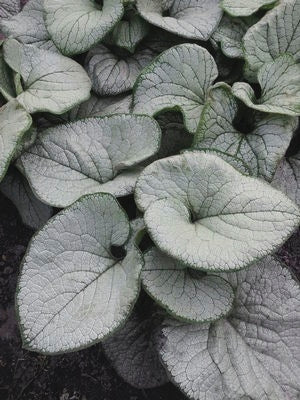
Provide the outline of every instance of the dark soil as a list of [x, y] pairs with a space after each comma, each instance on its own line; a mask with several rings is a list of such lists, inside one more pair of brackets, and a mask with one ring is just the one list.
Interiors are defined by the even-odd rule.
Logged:
[[99, 344], [75, 353], [51, 357], [37, 354], [22, 349], [14, 309], [14, 296], [20, 263], [33, 232], [23, 225], [14, 206], [0, 194], [0, 400], [7, 400], [159, 400], [184, 400], [185, 398], [173, 385], [169, 384], [153, 390], [138, 390], [125, 383], [116, 373], [104, 355]]

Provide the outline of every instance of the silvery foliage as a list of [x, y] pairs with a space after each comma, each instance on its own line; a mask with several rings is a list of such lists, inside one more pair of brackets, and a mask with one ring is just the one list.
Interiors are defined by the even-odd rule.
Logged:
[[[128, 383], [139, 388], [153, 388], [171, 380], [191, 400], [297, 400], [300, 392], [300, 292], [299, 283], [276, 257], [276, 252], [300, 224], [300, 151], [291, 143], [297, 143], [300, 108], [300, 0], [183, 0], [29, 0], [21, 10], [20, 2], [1, 0], [0, 5], [0, 191], [14, 203], [24, 223], [37, 232], [31, 241], [22, 263], [17, 291], [17, 311], [24, 348], [46, 354], [74, 351], [100, 342], [116, 370]], [[61, 209], [53, 218], [53, 207]]]

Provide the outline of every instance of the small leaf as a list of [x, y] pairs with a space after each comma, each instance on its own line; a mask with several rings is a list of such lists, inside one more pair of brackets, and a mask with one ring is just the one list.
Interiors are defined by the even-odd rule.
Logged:
[[53, 212], [52, 208], [39, 201], [34, 195], [27, 182], [17, 170], [15, 170], [7, 173], [0, 186], [0, 190], [7, 198], [11, 200], [18, 210], [24, 224], [35, 230], [40, 229], [49, 219], [52, 216]]
[[249, 84], [242, 82], [237, 82], [233, 85], [232, 90], [233, 94], [242, 101], [249, 107], [264, 112], [275, 113], [292, 116], [300, 116], [300, 64], [296, 63], [291, 56], [284, 55], [278, 58], [274, 61], [264, 64], [258, 72], [258, 81], [262, 90], [261, 98], [256, 99], [254, 91]]
[[228, 313], [231, 309], [234, 298], [234, 294], [230, 285], [223, 279], [217, 276], [211, 275], [204, 275], [197, 271], [190, 270], [180, 263], [154, 248], [144, 254], [145, 265], [142, 271], [142, 282], [145, 289], [151, 296], [157, 302], [176, 318], [184, 320], [188, 322], [202, 322], [213, 321], [220, 318]]
[[103, 0], [103, 8], [94, 0], [51, 0], [44, 3], [46, 27], [53, 41], [62, 53], [66, 55], [71, 55], [85, 52], [102, 40], [104, 37], [122, 17], [124, 10], [122, 0]]
[[194, 141], [194, 148], [201, 150], [204, 148], [211, 149], [215, 149], [241, 159], [246, 163], [253, 175], [264, 178], [269, 181], [272, 179], [278, 164], [283, 157], [289, 145], [298, 122], [296, 118], [274, 114], [267, 114], [256, 112], [252, 112], [247, 108], [242, 108], [231, 92], [231, 88], [224, 84], [220, 83], [211, 88], [206, 105], [205, 105]]
[[103, 339], [114, 332], [128, 317], [139, 293], [139, 276], [143, 264], [141, 252], [135, 247], [131, 247], [123, 260], [115, 259], [111, 253], [112, 246], [124, 246], [128, 240], [130, 228], [128, 218], [115, 199], [109, 194], [100, 193], [85, 196], [52, 218], [38, 234], [32, 239], [24, 259], [17, 292], [17, 303], [24, 346], [28, 349], [50, 354], [77, 350]]
[[0, 50], [0, 92], [7, 101], [8, 101], [16, 96], [14, 87], [13, 76], [12, 72], [6, 63], [5, 63], [3, 55], [2, 50]]
[[211, 271], [220, 271], [235, 270], [243, 268], [273, 251], [287, 239], [300, 222], [300, 209], [283, 194], [259, 179], [245, 176], [215, 155], [202, 152], [188, 152], [157, 161], [144, 169], [137, 181], [135, 192], [135, 199], [138, 206], [145, 213], [144, 218], [147, 229], [154, 243], [164, 252], [190, 267], [197, 269]]
[[279, 189], [283, 192], [290, 198], [300, 207], [300, 151], [297, 154], [288, 158], [282, 160], [277, 169], [272, 183], [273, 186]]
[[142, 71], [135, 84], [133, 105], [135, 113], [144, 113], [153, 116], [164, 110], [179, 110], [183, 113], [185, 125], [189, 132], [195, 132], [197, 127], [206, 97], [207, 91], [217, 77], [218, 74], [216, 65], [214, 60], [207, 50], [195, 44], [184, 44], [172, 47], [164, 52]]
[[221, 4], [222, 4], [222, 8], [229, 14], [232, 16], [236, 17], [241, 16], [248, 16], [253, 14], [262, 8], [271, 6], [275, 4], [277, 0], [250, 0], [252, 1], [246, 0], [223, 0]]
[[269, 257], [246, 270], [235, 273], [221, 274], [235, 289], [236, 296], [234, 308], [229, 316], [214, 323], [194, 324], [186, 324], [169, 320], [163, 325], [161, 338], [158, 344], [162, 360], [171, 378], [190, 399], [197, 400], [205, 399], [210, 400], [246, 399], [259, 400], [296, 400], [300, 390], [299, 348], [300, 344], [299, 326], [300, 318], [300, 294], [299, 285], [292, 277], [288, 270], [273, 258]]
[[88, 53], [86, 60], [86, 70], [92, 82], [92, 87], [95, 92], [100, 95], [114, 95], [122, 93], [132, 89], [137, 77], [143, 68], [151, 62], [154, 56], [151, 50], [145, 49], [138, 51], [133, 55], [120, 57], [112, 53], [109, 49], [102, 45], [98, 45]]
[[220, 0], [168, 0], [164, 1], [158, 0], [137, 0], [137, 8], [141, 16], [150, 23], [164, 29], [177, 35], [192, 39], [203, 40], [208, 40], [208, 39], [217, 26], [222, 16], [222, 11], [220, 7]]
[[1, 0], [0, 7], [0, 20], [9, 18], [14, 15], [15, 15], [20, 12], [21, 7], [20, 0]]
[[5, 60], [14, 71], [21, 75], [23, 80], [24, 90], [17, 98], [18, 102], [30, 113], [34, 113], [40, 111], [47, 111], [56, 114], [60, 114], [67, 111], [79, 103], [89, 98], [90, 94], [91, 84], [89, 79], [83, 68], [73, 60], [56, 53], [40, 49], [31, 45], [23, 45], [13, 39], [9, 39], [4, 44], [4, 54]]
[[22, 155], [18, 162], [18, 166], [25, 174], [37, 196], [44, 202], [55, 207], [66, 207], [83, 195], [88, 193], [103, 192], [111, 193], [117, 196], [123, 196], [129, 194], [133, 191], [137, 177], [140, 171], [132, 168], [151, 156], [158, 150], [160, 143], [160, 128], [156, 121], [147, 116], [129, 115], [124, 114], [100, 118], [90, 118], [44, 130], [39, 136], [35, 144]]
[[0, 21], [0, 28], [6, 37], [14, 38], [23, 43], [28, 44], [32, 44], [45, 50], [58, 51], [51, 39], [48, 32], [47, 32], [43, 16], [44, 12], [44, 0], [30, 0], [25, 5], [21, 12], [9, 19]]
[[0, 181], [2, 180], [6, 172], [11, 161], [14, 156], [18, 146], [24, 134], [30, 127], [32, 123], [32, 120], [30, 116], [16, 100], [12, 100], [0, 108]]
[[[299, 44], [300, 36], [300, 0], [285, 0], [272, 10], [267, 13], [260, 21], [249, 29], [244, 38], [245, 56], [247, 62], [253, 71], [257, 71], [267, 62], [271, 62], [279, 56], [286, 53], [292, 55], [296, 61], [300, 61], [300, 48]], [[249, 0], [245, 0], [249, 4]]]

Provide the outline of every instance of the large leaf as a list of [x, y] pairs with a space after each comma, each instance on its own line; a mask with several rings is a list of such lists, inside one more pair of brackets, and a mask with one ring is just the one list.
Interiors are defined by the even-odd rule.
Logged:
[[263, 112], [283, 114], [293, 116], [300, 116], [300, 64], [295, 62], [293, 58], [288, 55], [284, 55], [271, 62], [263, 64], [258, 73], [258, 81], [261, 87], [261, 96], [258, 100], [255, 95], [254, 91], [250, 85], [244, 82], [236, 82], [233, 86], [232, 90], [234, 95], [242, 101], [249, 107]]
[[279, 165], [277, 169], [273, 180], [272, 185], [282, 191], [290, 198], [300, 207], [300, 151], [296, 155], [283, 159]]
[[[279, 5], [269, 12], [256, 24], [249, 29], [244, 38], [245, 56], [252, 70], [257, 71], [264, 63], [269, 62], [281, 55], [287, 53], [292, 55], [296, 61], [300, 61], [300, 48], [299, 44], [300, 36], [300, 0], [283, 0]], [[247, 1], [247, 4], [251, 3]]]
[[222, 3], [222, 7], [226, 12], [232, 16], [236, 17], [239, 16], [248, 16], [253, 14], [263, 7], [265, 7], [273, 5], [278, 0], [250, 0], [252, 1], [246, 0], [223, 0]]
[[50, 217], [52, 216], [53, 212], [52, 208], [39, 201], [34, 195], [27, 182], [17, 170], [14, 170], [7, 173], [0, 186], [0, 191], [8, 198], [12, 201], [18, 210], [24, 224], [28, 225], [31, 229], [38, 229], [47, 222]]
[[103, 8], [94, 0], [51, 0], [44, 3], [46, 25], [52, 39], [55, 44], [63, 54], [70, 55], [82, 53], [88, 50], [103, 39], [104, 37], [122, 17], [124, 9], [122, 0], [103, 0]]
[[167, 50], [154, 60], [154, 62], [144, 69], [137, 80], [134, 89], [134, 112], [155, 115], [164, 110], [180, 110], [183, 114], [186, 127], [190, 132], [195, 132], [199, 121], [201, 112], [206, 99], [207, 91], [218, 75], [217, 68], [214, 60], [207, 50], [195, 44], [182, 44]]
[[14, 38], [23, 43], [32, 44], [40, 48], [47, 50], [58, 51], [50, 38], [49, 33], [47, 32], [43, 16], [44, 10], [43, 5], [45, 0], [30, 0], [24, 7], [20, 13], [7, 20], [0, 21], [0, 28], [6, 37]]
[[283, 194], [259, 179], [243, 175], [216, 155], [202, 152], [188, 152], [183, 154], [156, 161], [144, 169], [137, 182], [135, 196], [138, 207], [145, 212], [144, 218], [147, 229], [156, 245], [163, 251], [192, 268], [215, 271], [234, 270], [242, 268], [273, 251], [287, 239], [300, 222], [300, 209]]
[[187, 269], [184, 265], [169, 257], [155, 248], [148, 250], [144, 255], [145, 265], [142, 271], [142, 282], [145, 289], [153, 298], [157, 302], [176, 318], [184, 320], [188, 322], [202, 322], [213, 321], [229, 313], [232, 307], [234, 296], [231, 286], [223, 279], [217, 276], [211, 275], [205, 275], [198, 271]]
[[30, 127], [32, 123], [32, 120], [30, 116], [18, 102], [14, 100], [12, 100], [0, 108], [0, 182], [5, 174], [11, 161], [15, 154], [24, 134]]
[[2, 94], [3, 95], [5, 99], [10, 100], [10, 99], [15, 97], [15, 91], [12, 72], [6, 63], [5, 63], [2, 50], [0, 50], [0, 94]]
[[91, 78], [93, 90], [100, 95], [114, 95], [122, 93], [132, 89], [137, 77], [143, 68], [151, 62], [154, 56], [151, 50], [145, 49], [139, 50], [133, 55], [128, 55], [121, 57], [112, 53], [109, 49], [102, 45], [98, 45], [88, 53], [86, 60], [86, 69], [89, 76]]
[[70, 204], [84, 194], [99, 192], [108, 192], [118, 196], [130, 194], [133, 190], [139, 171], [131, 168], [151, 156], [159, 149], [161, 132], [157, 122], [148, 116], [126, 115], [116, 115], [102, 118], [91, 118], [47, 129], [40, 134], [35, 144], [24, 153], [19, 160], [18, 166], [25, 174], [37, 196], [47, 204], [57, 207], [64, 207]]
[[187, 38], [202, 40], [208, 40], [208, 39], [217, 26], [222, 16], [222, 11], [219, 4], [219, 0], [141, 0], [137, 0], [137, 8], [141, 16], [149, 22], [168, 31]]
[[21, 9], [20, 0], [1, 0], [0, 5], [0, 20], [2, 20], [10, 17], [18, 13], [19, 13], [20, 9]]
[[40, 49], [32, 45], [23, 45], [13, 39], [9, 39], [4, 44], [4, 54], [5, 60], [14, 71], [21, 75], [23, 82], [23, 87], [24, 91], [17, 97], [18, 102], [29, 112], [32, 113], [39, 111], [48, 111], [55, 114], [60, 114], [67, 111], [79, 103], [89, 98], [90, 94], [91, 84], [87, 74], [81, 66], [73, 60], [56, 53]]
[[128, 218], [115, 199], [109, 194], [100, 193], [85, 196], [52, 218], [32, 240], [23, 262], [17, 293], [18, 311], [24, 346], [28, 349], [46, 353], [73, 351], [85, 347], [103, 339], [114, 332], [128, 317], [139, 292], [139, 276], [143, 263], [141, 254], [135, 246], [129, 246], [125, 259], [117, 259], [114, 255], [114, 249], [124, 245], [128, 239], [130, 228]]
[[288, 270], [284, 268], [274, 258], [268, 257], [259, 263], [244, 271], [222, 275], [234, 286], [236, 293], [235, 304], [232, 313], [226, 318], [211, 324], [184, 324], [174, 321], [165, 321], [159, 346], [162, 360], [172, 379], [191, 400], [239, 400], [243, 399], [262, 400], [297, 400], [300, 390], [300, 372], [299, 361], [300, 333], [299, 329], [300, 317], [300, 294], [299, 285], [291, 276]]
[[261, 177], [269, 181], [272, 179], [278, 164], [283, 157], [289, 145], [298, 122], [296, 118], [274, 114], [267, 114], [256, 112], [252, 112], [247, 108], [241, 108], [238, 102], [232, 94], [229, 86], [222, 84], [217, 84], [210, 90], [207, 102], [203, 111], [198, 129], [194, 141], [194, 149], [215, 149], [241, 159], [247, 164], [253, 175]]

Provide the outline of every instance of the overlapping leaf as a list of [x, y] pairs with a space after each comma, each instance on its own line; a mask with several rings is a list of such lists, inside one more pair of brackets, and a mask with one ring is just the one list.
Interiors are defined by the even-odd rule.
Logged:
[[222, 8], [229, 14], [236, 17], [241, 16], [248, 16], [253, 14], [262, 8], [272, 6], [275, 2], [276, 4], [276, 0], [250, 0], [252, 1], [246, 0], [223, 0], [222, 3]]
[[12, 72], [6, 63], [4, 59], [2, 50], [0, 50], [0, 92], [3, 96], [4, 98], [8, 100], [14, 97], [15, 97], [15, 91]]

